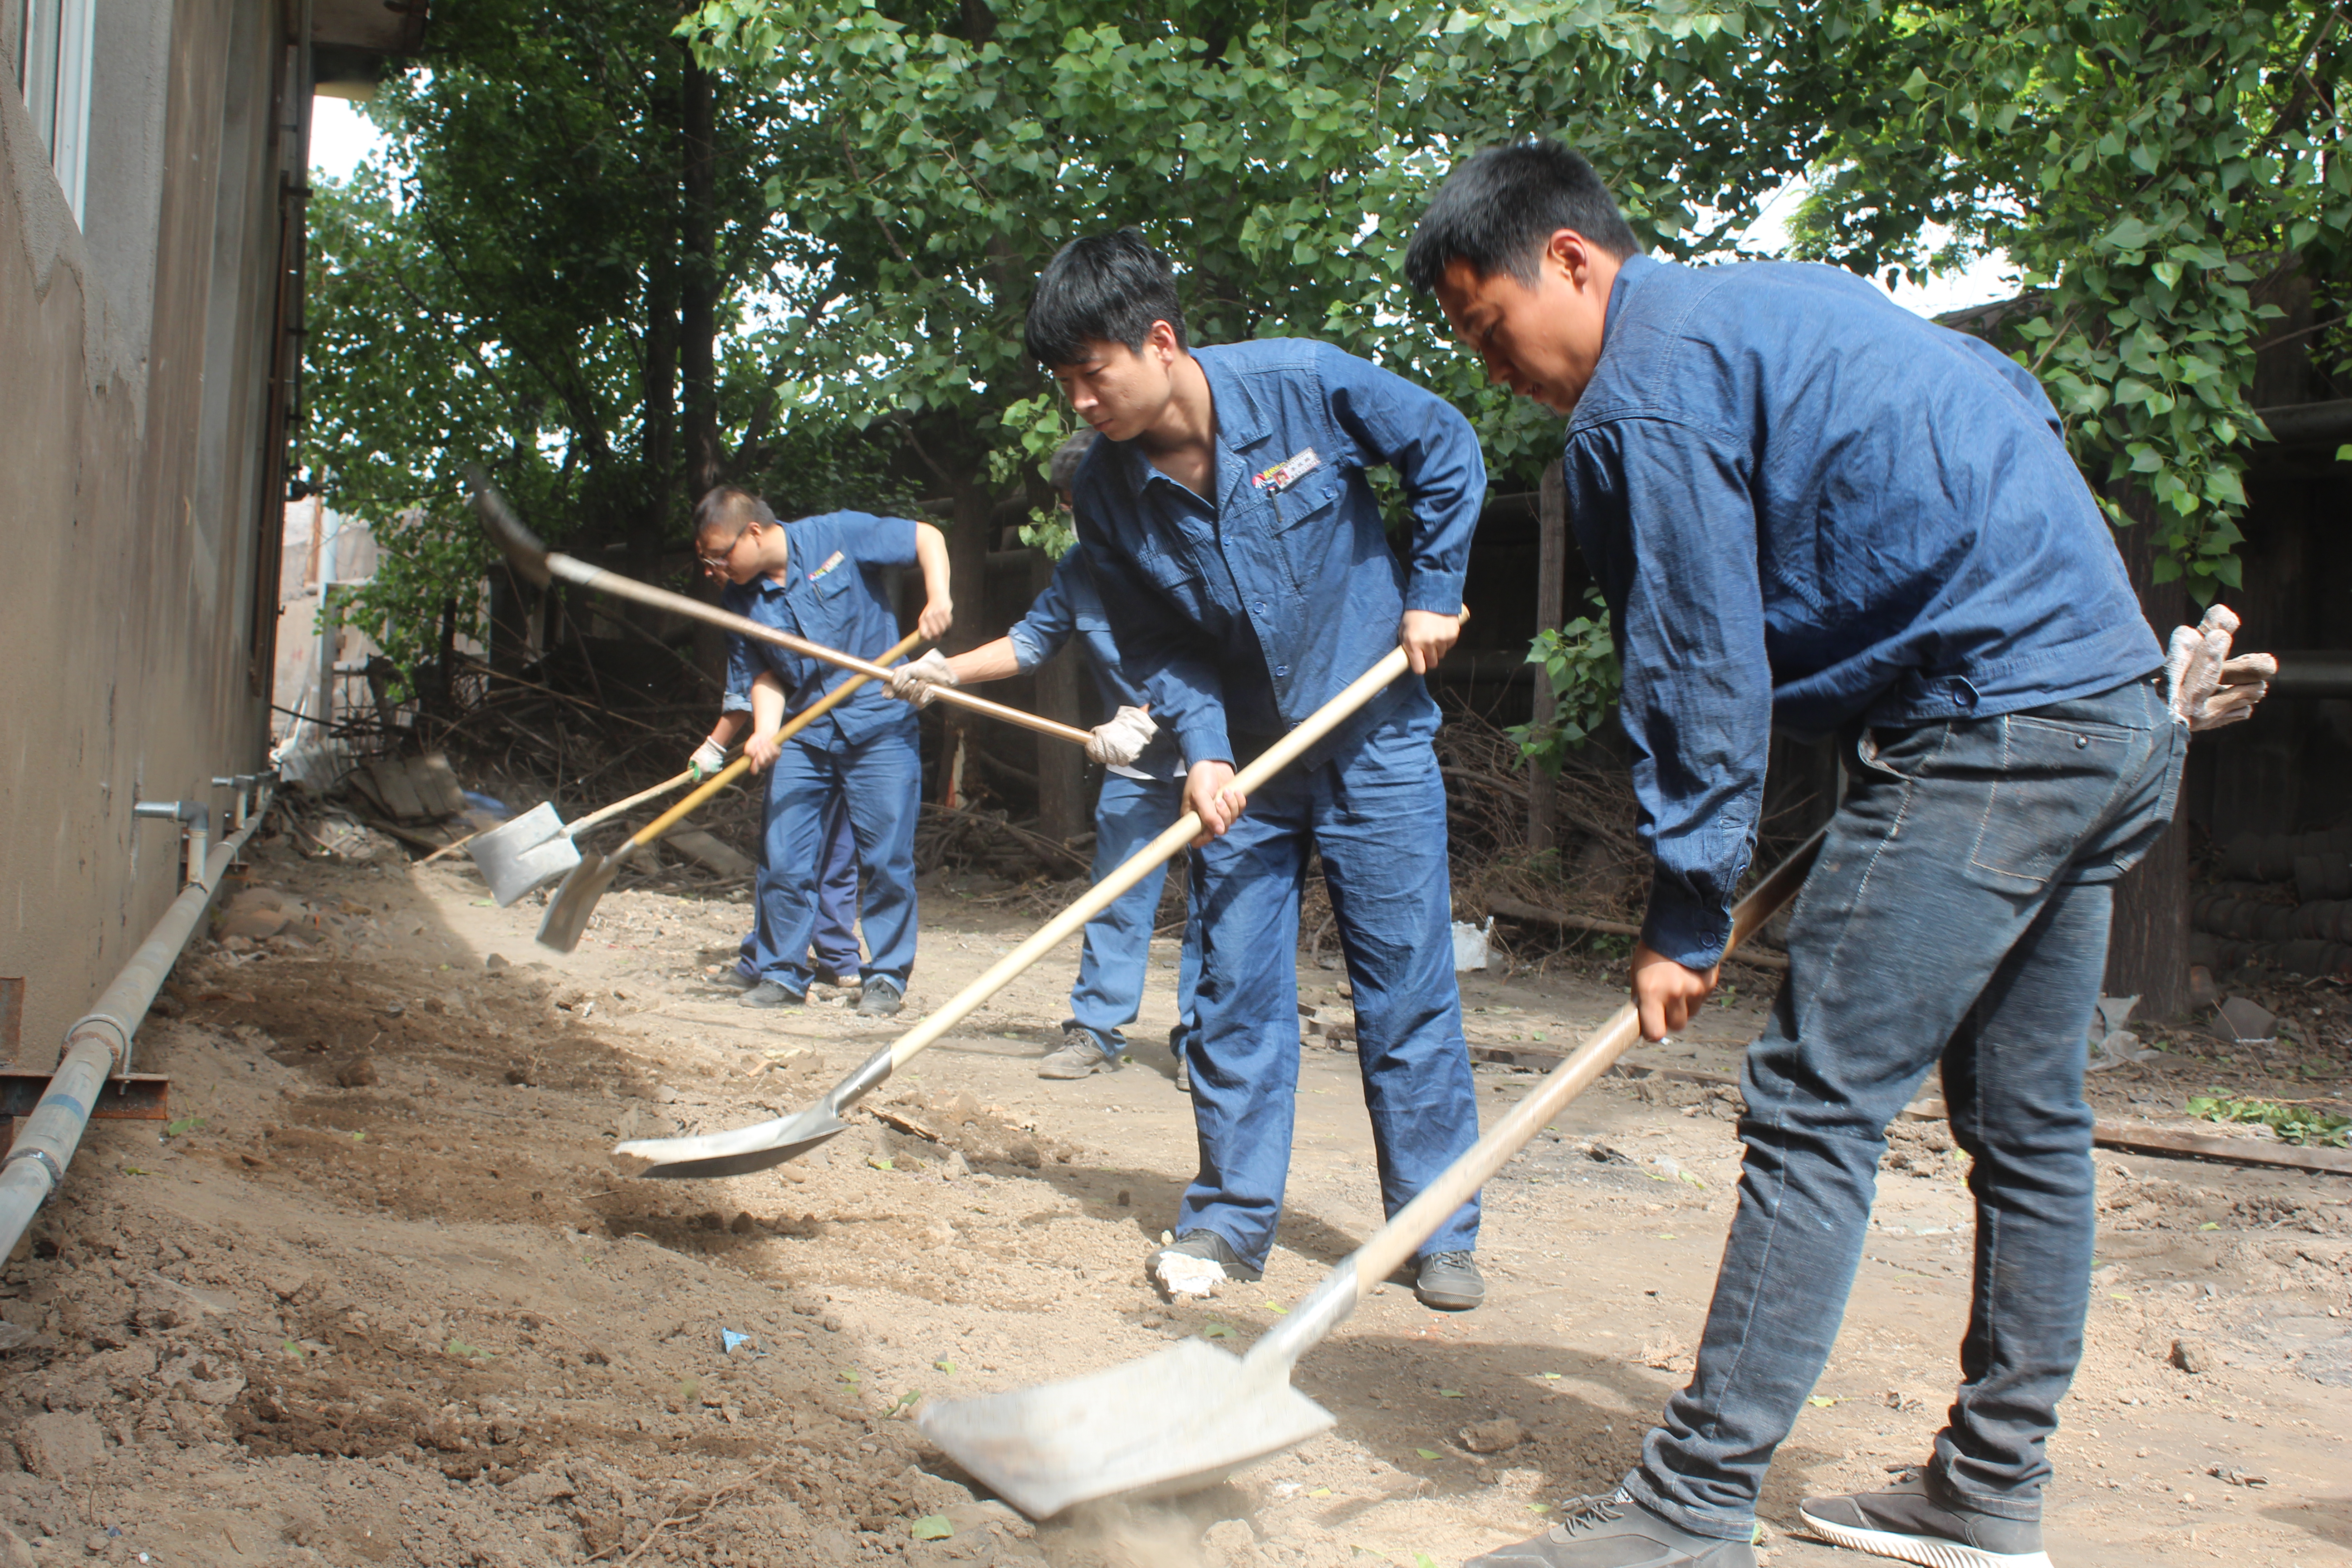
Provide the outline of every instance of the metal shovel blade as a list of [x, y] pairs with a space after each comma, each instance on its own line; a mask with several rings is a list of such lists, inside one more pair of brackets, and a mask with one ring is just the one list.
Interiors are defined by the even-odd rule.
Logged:
[[1192, 1338], [1139, 1362], [1067, 1382], [964, 1400], [925, 1403], [916, 1418], [920, 1430], [960, 1465], [1033, 1519], [1046, 1519], [1076, 1503], [1114, 1495], [1171, 1496], [1214, 1484], [1234, 1471], [1313, 1437], [1335, 1425], [1335, 1417], [1287, 1383], [1288, 1363], [1258, 1366]]
[[536, 939], [542, 945], [567, 954], [576, 949], [598, 900], [617, 875], [620, 858], [607, 858], [593, 851], [584, 854], [549, 903]]
[[611, 1154], [623, 1173], [646, 1178], [705, 1178], [741, 1174], [769, 1168], [791, 1160], [847, 1130], [847, 1125], [835, 1112], [828, 1099], [812, 1109], [768, 1122], [717, 1133], [677, 1138], [633, 1140], [615, 1145]]
[[468, 853], [488, 883], [499, 906], [506, 908], [538, 887], [564, 876], [580, 864], [580, 855], [551, 802], [546, 802], [503, 825], [477, 836], [467, 846]]

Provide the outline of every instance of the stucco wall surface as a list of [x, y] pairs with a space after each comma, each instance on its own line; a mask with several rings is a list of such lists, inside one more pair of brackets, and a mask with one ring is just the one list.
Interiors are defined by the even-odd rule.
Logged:
[[208, 779], [265, 766], [266, 700], [248, 688], [251, 597], [262, 525], [278, 528], [279, 510], [258, 496], [276, 259], [279, 143], [268, 123], [278, 9], [262, 0], [124, 1], [97, 54], [92, 171], [86, 225], [76, 225], [10, 78], [0, 83], [0, 973], [27, 980], [20, 1063], [47, 1066], [64, 1029], [89, 1006], [176, 892], [176, 830], [131, 816], [135, 799], [194, 798], [220, 807]]

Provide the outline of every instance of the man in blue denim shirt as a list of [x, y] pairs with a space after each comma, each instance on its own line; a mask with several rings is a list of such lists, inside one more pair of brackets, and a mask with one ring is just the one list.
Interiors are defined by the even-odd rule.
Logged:
[[[934, 651], [901, 668], [891, 683], [892, 694], [925, 706], [930, 686], [972, 684], [1006, 678], [1045, 664], [1076, 637], [1083, 648], [1105, 706], [1115, 717], [1095, 731], [1088, 755], [1107, 767], [1097, 805], [1093, 877], [1097, 882], [1182, 816], [1184, 763], [1174, 740], [1146, 717], [1151, 700], [1125, 676], [1084, 548], [1073, 545], [1061, 558], [1045, 592], [1003, 637], [948, 658]], [[1121, 1029], [1138, 1016], [1165, 876], [1162, 864], [1085, 926], [1078, 976], [1071, 994], [1072, 1016], [1064, 1023], [1065, 1042], [1040, 1063], [1041, 1078], [1066, 1080], [1119, 1069], [1126, 1041]], [[1176, 1026], [1170, 1035], [1180, 1089], [1190, 1091], [1189, 1043], [1197, 1026], [1195, 994], [1200, 962], [1198, 919], [1187, 919], [1179, 963]], [[1076, 467], [1097, 437], [1089, 429], [1067, 438], [1052, 457], [1051, 478], [1066, 510]]]
[[1835, 268], [1764, 264], [1692, 269], [1644, 258], [1590, 165], [1564, 146], [1536, 142], [1479, 153], [1448, 178], [1413, 239], [1406, 267], [1501, 381], [1570, 418], [1564, 462], [1571, 519], [1614, 617], [1643, 836], [1656, 867], [1632, 984], [1645, 1038], [1680, 1029], [1715, 984], [1732, 897], [1754, 843], [1770, 724], [1843, 737], [1847, 787], [1789, 927], [1790, 970], [1769, 1026], [1747, 1055], [1740, 1196], [1695, 1370], [1622, 1486], [1545, 1534], [1478, 1561], [1515, 1568], [1747, 1564], [1762, 1477], [1823, 1368], [1863, 1249], [1885, 1130], [1937, 1064], [1977, 1205], [1977, 1272], [1958, 1396], [1926, 1466], [1887, 1492], [1807, 1500], [1805, 1524], [1838, 1543], [1911, 1561], [2047, 1568], [2038, 1528], [2048, 1433], [2080, 1353], [2094, 1228], [2091, 1116], [2081, 1097], [2085, 1033], [2103, 974], [2113, 885], [2169, 821], [2185, 738], [2153, 673], [2162, 661], [2103, 519], [2033, 379], [1987, 345], [1919, 320]]
[[[882, 1017], [898, 1012], [913, 963], [917, 931], [912, 840], [920, 799], [916, 717], [871, 681], [784, 743], [772, 739], [786, 711], [801, 711], [854, 675], [845, 668], [733, 635], [725, 708], [754, 715], [745, 753], [769, 778], [756, 937], [761, 981], [743, 998], [751, 1005], [789, 1005], [802, 1002], [812, 977], [806, 956], [816, 923], [825, 809], [836, 795], [846, 802], [865, 880], [859, 911], [869, 952], [857, 1011]], [[944, 539], [931, 524], [845, 511], [804, 518], [784, 529], [757, 497], [724, 487], [703, 499], [695, 514], [698, 553], [731, 584], [721, 601], [729, 610], [835, 650], [871, 658], [901, 640], [881, 574], [887, 567], [920, 563], [928, 594], [918, 628], [928, 637], [942, 634], [953, 618]]]
[[[1048, 265], [1028, 310], [1027, 345], [1103, 437], [1077, 470], [1076, 517], [1128, 678], [1155, 699], [1152, 717], [1175, 736], [1188, 768], [1186, 797], [1210, 836], [1195, 864], [1203, 945], [1192, 1086], [1202, 1166], [1182, 1199], [1173, 1245], [1152, 1257], [1151, 1272], [1172, 1290], [1207, 1276], [1256, 1279], [1271, 1249], [1289, 1160], [1299, 1045], [1296, 1004], [1299, 900], [1308, 855], [1319, 850], [1351, 985], [1385, 1207], [1392, 1215], [1475, 1141], [1478, 1122], [1451, 957], [1445, 799], [1431, 742], [1438, 714], [1422, 677], [1454, 641], [1466, 554], [1484, 495], [1484, 468], [1468, 423], [1441, 398], [1320, 342], [1273, 340], [1188, 350], [1169, 264], [1131, 231], [1074, 240]], [[1412, 670], [1256, 795], [1245, 802], [1230, 786], [1235, 770], [1402, 644]], [[1475, 1199], [1448, 1218], [1421, 1253], [1415, 1288], [1424, 1304], [1459, 1310], [1481, 1301]], [[1364, 470], [1385, 463], [1399, 474], [1412, 516], [1393, 549]]]

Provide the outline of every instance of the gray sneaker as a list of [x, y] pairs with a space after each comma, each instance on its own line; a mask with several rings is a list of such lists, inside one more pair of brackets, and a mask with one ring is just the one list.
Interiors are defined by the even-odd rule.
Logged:
[[1041, 1059], [1038, 1077], [1049, 1079], [1077, 1079], [1101, 1073], [1112, 1073], [1120, 1069], [1121, 1064], [1102, 1050], [1090, 1034], [1076, 1029], [1066, 1030], [1064, 1043]]
[[757, 977], [746, 974], [740, 967], [731, 966], [718, 973], [705, 976], [706, 983], [714, 988], [740, 993], [748, 991], [758, 984]]
[[1435, 1310], [1458, 1311], [1473, 1310], [1483, 1303], [1486, 1289], [1474, 1254], [1467, 1251], [1450, 1251], [1427, 1255], [1420, 1259], [1414, 1288], [1416, 1298], [1425, 1306]]
[[865, 981], [856, 1012], [861, 1016], [879, 1017], [893, 1016], [900, 1011], [903, 994], [894, 982], [882, 975], [875, 975]]
[[1799, 1516], [1807, 1529], [1830, 1542], [1856, 1551], [1933, 1568], [2050, 1568], [2038, 1521], [2020, 1521], [1946, 1505], [1937, 1500], [1923, 1471], [1906, 1471], [1885, 1491], [1811, 1498], [1801, 1502]]
[[777, 982], [763, 979], [744, 991], [738, 1000], [737, 1005], [759, 1009], [764, 1009], [803, 1005], [803, 996], [792, 992]]
[[1753, 1568], [1756, 1560], [1751, 1543], [1689, 1533], [1641, 1507], [1622, 1494], [1576, 1499], [1565, 1507], [1567, 1517], [1542, 1534], [1471, 1560], [1464, 1568]]
[[1180, 1049], [1176, 1056], [1175, 1087], [1180, 1093], [1189, 1095], [1193, 1091], [1188, 1055]]

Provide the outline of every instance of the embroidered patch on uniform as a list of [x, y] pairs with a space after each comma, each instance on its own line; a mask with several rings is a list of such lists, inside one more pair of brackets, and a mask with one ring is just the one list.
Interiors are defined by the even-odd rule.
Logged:
[[836, 550], [822, 563], [809, 574], [808, 580], [814, 582], [823, 577], [844, 561], [845, 557], [843, 551]]
[[1274, 493], [1282, 492], [1321, 466], [1321, 460], [1313, 448], [1307, 447], [1285, 460], [1256, 474], [1252, 480], [1255, 488]]

